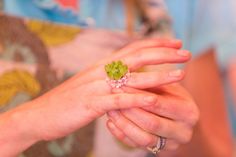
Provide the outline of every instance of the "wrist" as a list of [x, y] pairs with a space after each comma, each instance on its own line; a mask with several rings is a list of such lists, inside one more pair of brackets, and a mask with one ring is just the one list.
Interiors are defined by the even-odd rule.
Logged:
[[10, 111], [6, 112], [1, 115], [0, 116], [0, 148], [1, 146], [0, 152], [0, 156], [11, 157], [16, 156], [28, 148], [32, 145], [39, 141], [35, 133], [36, 126], [31, 122], [27, 109], [25, 110], [26, 106], [22, 106], [14, 109]]

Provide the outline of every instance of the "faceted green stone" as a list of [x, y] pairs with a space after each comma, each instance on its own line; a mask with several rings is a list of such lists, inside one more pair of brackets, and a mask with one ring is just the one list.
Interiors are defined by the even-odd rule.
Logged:
[[112, 63], [105, 65], [105, 70], [109, 78], [114, 80], [118, 80], [122, 78], [128, 71], [128, 66], [124, 64], [120, 61], [113, 61]]

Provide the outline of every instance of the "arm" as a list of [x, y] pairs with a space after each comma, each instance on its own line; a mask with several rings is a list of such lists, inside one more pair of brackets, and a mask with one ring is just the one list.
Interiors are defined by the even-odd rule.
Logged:
[[16, 110], [16, 109], [9, 112], [3, 113], [0, 117], [0, 144], [1, 148], [0, 151], [0, 155], [6, 157], [14, 157], [21, 152], [30, 146], [37, 142], [38, 138], [34, 134], [35, 125], [33, 125], [31, 119], [28, 115], [24, 110]]

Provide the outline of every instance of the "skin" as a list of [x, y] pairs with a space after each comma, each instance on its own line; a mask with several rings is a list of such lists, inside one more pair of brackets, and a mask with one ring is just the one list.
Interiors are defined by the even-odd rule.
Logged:
[[199, 116], [198, 110], [195, 104], [186, 90], [178, 84], [174, 84], [172, 85], [165, 85], [165, 86], [148, 89], [148, 91], [137, 90], [124, 88], [124, 92], [135, 93], [152, 93], [156, 95], [159, 102], [153, 106], [148, 107], [125, 109], [124, 110], [110, 111], [108, 114], [109, 119], [107, 125], [109, 129], [115, 137], [122, 141], [126, 144], [133, 147], [138, 147], [145, 148], [149, 146], [155, 146], [159, 139], [158, 136], [166, 137], [166, 145], [163, 151], [172, 151], [177, 149], [180, 145], [188, 143], [191, 139], [193, 132], [193, 128], [198, 120]]
[[[135, 90], [124, 88], [117, 90], [112, 91], [115, 93], [129, 92], [130, 93], [147, 93], [156, 95], [158, 100], [163, 103], [158, 103], [154, 106], [145, 108], [135, 108], [122, 110], [112, 111], [108, 113], [109, 120], [107, 122], [107, 127], [116, 138], [126, 144], [132, 147], [136, 147], [145, 148], [149, 146], [155, 146], [159, 139], [158, 136], [164, 137], [167, 139], [166, 146], [163, 151], [172, 151], [177, 149], [181, 145], [190, 142], [193, 132], [194, 127], [199, 118], [199, 112], [197, 106], [188, 93], [183, 87], [178, 84], [169, 85], [163, 84], [158, 84], [157, 86], [153, 86], [152, 82], [157, 82], [167, 78], [156, 77], [156, 76], [152, 79], [148, 80], [148, 84], [136, 85]], [[132, 84], [138, 81], [131, 78], [127, 86], [134, 87]], [[181, 75], [181, 71], [176, 71], [170, 75], [173, 77]], [[189, 54], [182, 52], [182, 56], [189, 57]], [[150, 72], [146, 72], [145, 77]], [[180, 48], [181, 44], [176, 47]], [[135, 76], [135, 73], [132, 75]]]
[[[181, 41], [176, 41], [151, 39], [138, 41], [126, 46], [114, 55], [97, 63], [93, 66], [78, 74], [44, 95], [32, 101], [22, 105], [10, 111], [6, 112], [0, 116], [0, 135], [0, 156], [9, 157], [15, 156], [37, 142], [44, 140], [51, 140], [65, 136], [86, 125], [92, 121], [108, 112], [120, 109], [124, 109], [135, 108], [133, 112], [137, 110], [137, 112], [143, 112], [143, 110], [138, 110], [140, 108], [149, 111], [164, 105], [173, 100], [173, 108], [177, 105], [190, 105], [181, 101], [175, 103], [170, 95], [157, 95], [150, 92], [144, 92], [140, 89], [152, 88], [171, 83], [177, 82], [183, 79], [184, 73], [180, 70], [157, 72], [152, 71], [147, 73], [141, 72], [132, 74], [134, 72], [146, 65], [156, 65], [166, 63], [184, 63], [190, 59], [190, 53], [185, 50], [178, 50], [181, 46]], [[121, 89], [125, 92], [115, 93], [105, 81], [106, 76], [104, 66], [113, 60], [120, 60], [127, 64], [131, 71], [131, 76], [130, 80], [135, 80], [127, 84], [127, 88]], [[140, 143], [152, 146], [152, 141], [156, 141], [156, 136], [151, 137], [147, 143], [146, 138], [140, 138]], [[171, 134], [171, 128], [154, 127], [158, 133], [162, 133], [167, 132]], [[172, 106], [158, 110], [164, 114], [171, 113], [164, 110], [172, 110]], [[193, 110], [197, 113], [196, 105], [191, 103]], [[140, 132], [141, 137], [150, 136], [150, 134], [142, 136], [143, 132]], [[163, 120], [163, 124], [168, 123], [168, 119]], [[178, 126], [173, 120], [173, 127]], [[191, 97], [187, 100], [192, 102]], [[135, 114], [129, 113], [130, 117]], [[182, 131], [185, 131], [184, 126]], [[121, 128], [125, 130], [128, 128]]]
[[[161, 93], [161, 96], [166, 95], [171, 96], [171, 99], [165, 99], [175, 103], [167, 103], [149, 111], [156, 114], [144, 117], [148, 112], [143, 111], [134, 111], [136, 116], [127, 115], [127, 109], [124, 111], [119, 109], [119, 118], [114, 119], [112, 114], [109, 114], [110, 118], [108, 122], [108, 126], [113, 134], [120, 140], [129, 145], [136, 147], [136, 146], [143, 147], [143, 146], [139, 139], [140, 135], [145, 135], [147, 141], [152, 142], [155, 137], [148, 136], [147, 133], [156, 133], [153, 135], [157, 135], [167, 137], [167, 141], [165, 149], [159, 154], [162, 157], [200, 157], [229, 157], [233, 156], [233, 143], [227, 113], [226, 106], [224, 98], [222, 82], [214, 53], [214, 49], [208, 49], [202, 55], [188, 64], [186, 68], [187, 74], [183, 84], [194, 98], [198, 105], [201, 115], [200, 119], [193, 130], [191, 128], [198, 118], [194, 104], [191, 100], [189, 95], [184, 88], [176, 84], [173, 90], [173, 85], [165, 85], [163, 89], [169, 89], [165, 91], [161, 90], [150, 90], [154, 93]], [[166, 126], [167, 123], [161, 122], [161, 120], [155, 120], [154, 116], [158, 117], [159, 115], [164, 118], [168, 117], [176, 123], [176, 125], [170, 125]], [[230, 77], [233, 88], [234, 86], [234, 75], [233, 64], [231, 64]], [[149, 128], [157, 128], [153, 131]], [[189, 141], [191, 136], [193, 136], [192, 140]], [[150, 107], [144, 107], [145, 110]], [[187, 144], [183, 144], [186, 142], [191, 142]], [[166, 108], [171, 105], [171, 108]], [[152, 126], [153, 127], [147, 126], [147, 124]], [[129, 111], [135, 109], [128, 109]], [[164, 112], [167, 114], [160, 114]], [[133, 125], [138, 123], [140, 125]], [[174, 132], [168, 132], [168, 130], [172, 131]], [[142, 131], [146, 131], [145, 132], [141, 134]], [[175, 150], [173, 151], [166, 151], [168, 150]], [[163, 109], [160, 107], [166, 107]], [[126, 130], [123, 128], [129, 128]], [[161, 130], [165, 130], [162, 133]]]

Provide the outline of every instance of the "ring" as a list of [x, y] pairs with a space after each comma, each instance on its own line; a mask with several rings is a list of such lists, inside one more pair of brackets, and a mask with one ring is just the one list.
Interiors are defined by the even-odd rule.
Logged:
[[112, 63], [105, 65], [105, 70], [108, 77], [106, 78], [106, 82], [113, 88], [120, 88], [125, 85], [128, 81], [129, 76], [130, 78], [130, 73], [128, 69], [128, 66], [124, 64], [120, 61], [113, 61]]
[[156, 155], [157, 154], [163, 149], [164, 149], [166, 142], [166, 138], [159, 136], [159, 139], [156, 145], [157, 146], [152, 147], [148, 147], [147, 149], [152, 152], [152, 153]]

